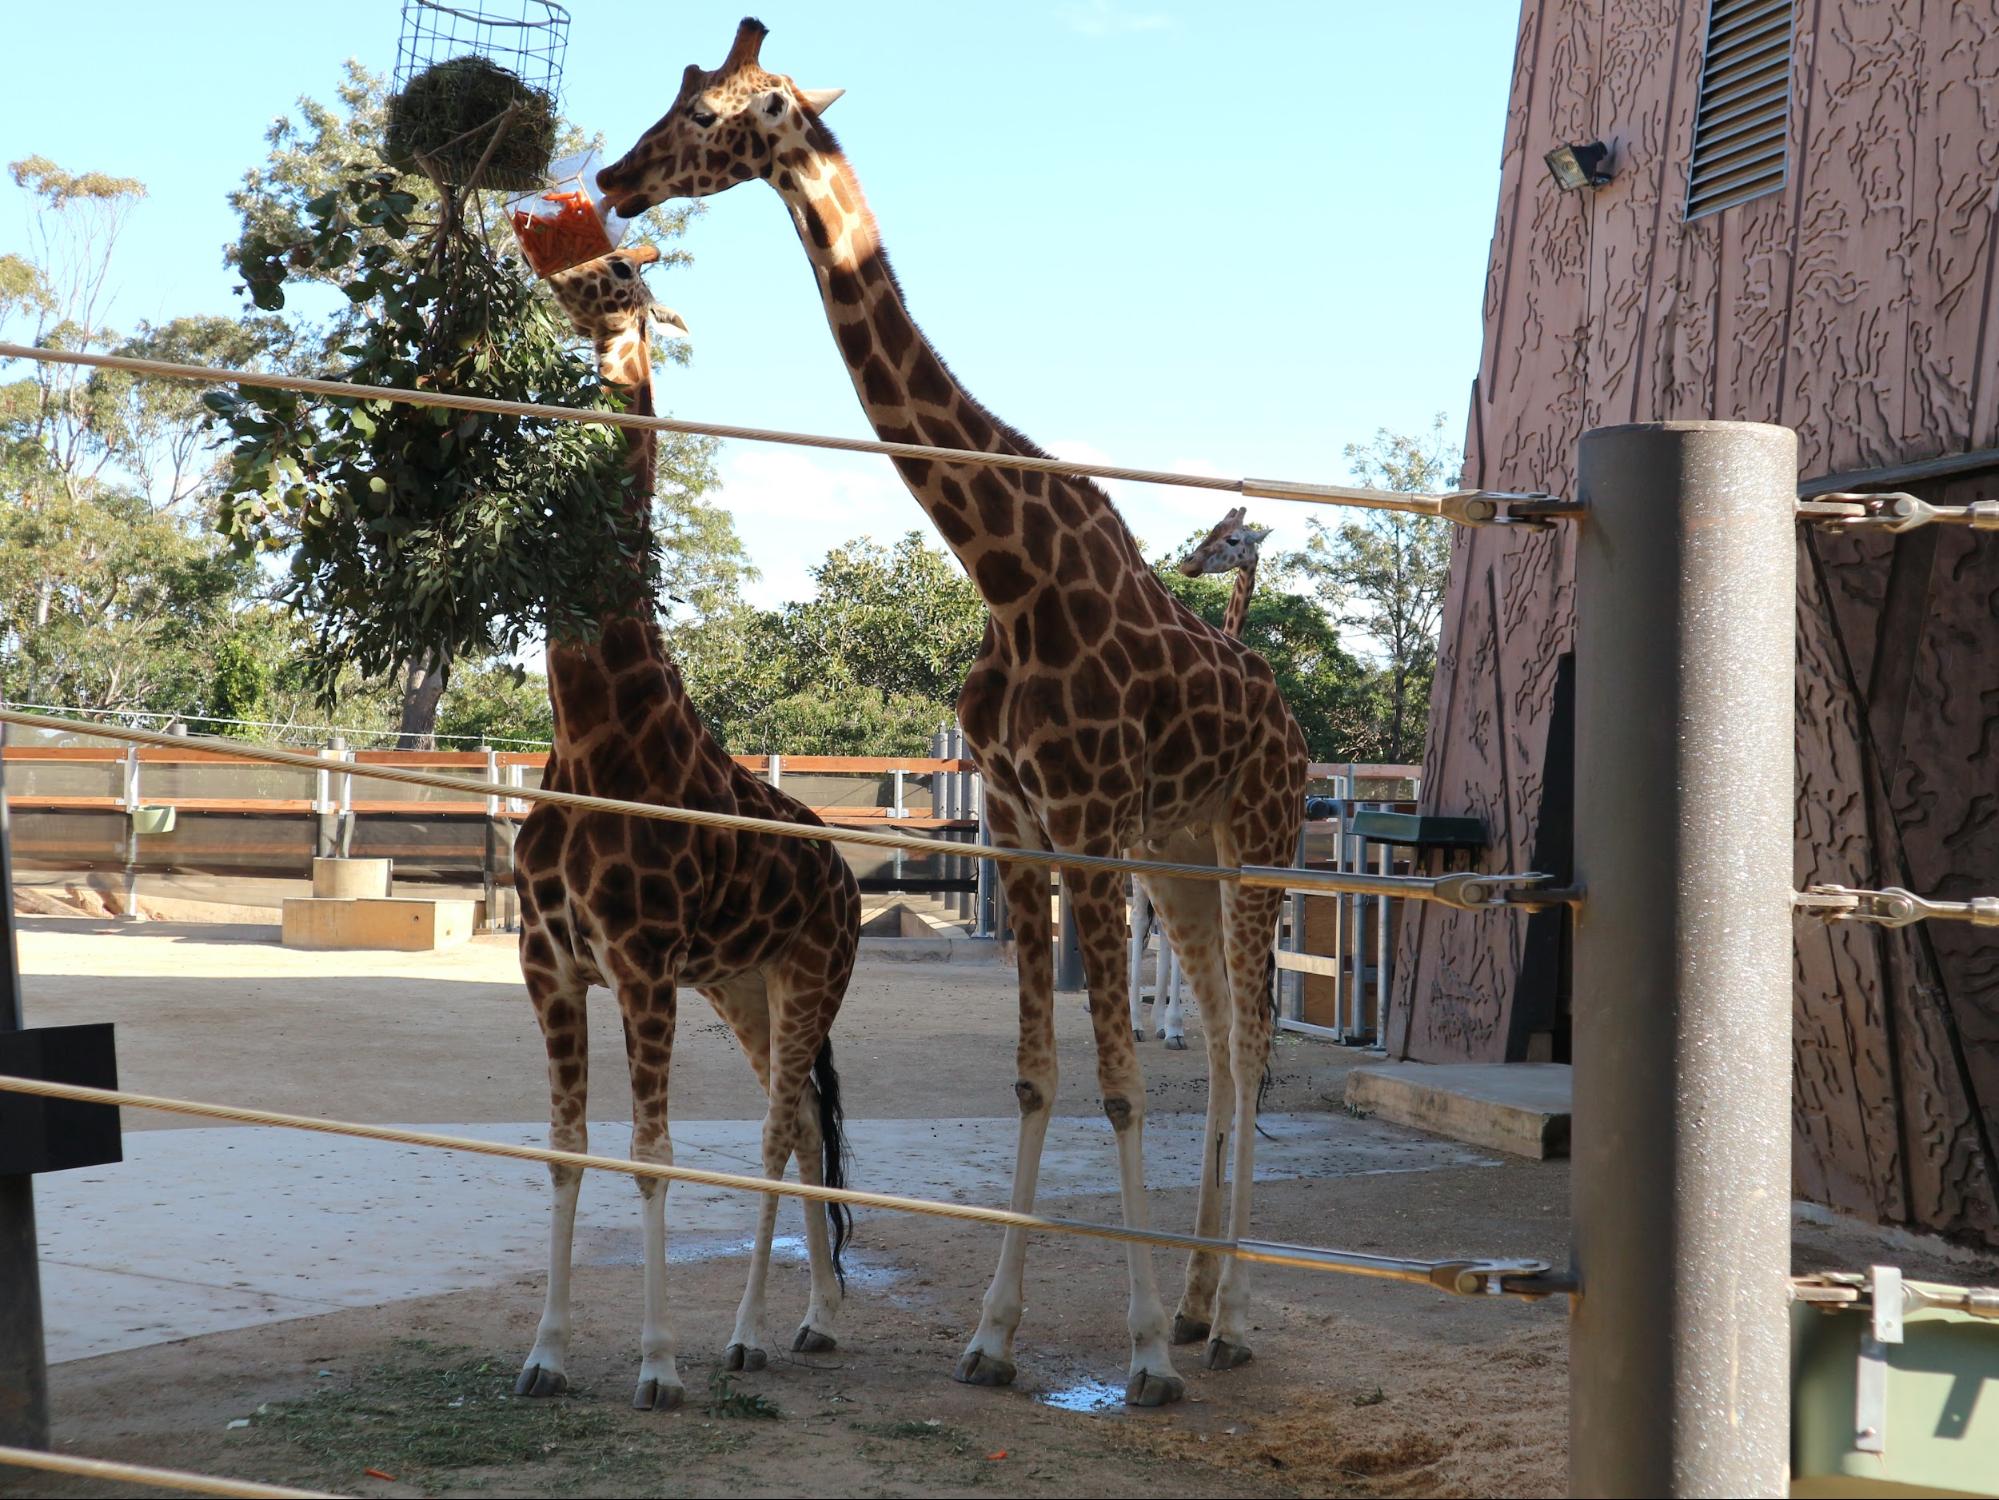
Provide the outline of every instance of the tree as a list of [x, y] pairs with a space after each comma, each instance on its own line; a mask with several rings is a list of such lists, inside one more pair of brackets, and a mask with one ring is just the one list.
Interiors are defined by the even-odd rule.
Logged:
[[[53, 365], [34, 365], [0, 388], [0, 691], [13, 698], [62, 706], [122, 709], [204, 705], [214, 684], [211, 665], [228, 647], [255, 583], [254, 572], [170, 510], [199, 491], [210, 469], [200, 456], [199, 413], [185, 394], [141, 397], [129, 381]], [[0, 257], [0, 322], [14, 341], [69, 349], [158, 348], [168, 331], [184, 339], [215, 339], [235, 328], [224, 320], [181, 320], [123, 341], [108, 325], [115, 243], [145, 187], [135, 180], [66, 169], [35, 155], [10, 164], [11, 179], [30, 197], [31, 254]], [[151, 495], [163, 483], [173, 501], [156, 506]], [[255, 329], [236, 332], [251, 345], [260, 337]]]
[[[1331, 529], [1314, 518], [1307, 547], [1292, 560], [1313, 583], [1328, 612], [1363, 638], [1379, 675], [1380, 756], [1398, 764], [1421, 756], [1450, 559], [1450, 526], [1439, 520], [1394, 512], [1368, 511]], [[1434, 492], [1456, 488], [1463, 455], [1446, 437], [1445, 418], [1440, 413], [1427, 434], [1418, 437], [1380, 430], [1370, 445], [1349, 444], [1345, 452], [1354, 478], [1361, 485], [1404, 493]]]
[[456, 671], [440, 706], [437, 723], [439, 735], [453, 741], [475, 740], [502, 748], [518, 748], [549, 743], [554, 737], [553, 717], [545, 677], [506, 662], [492, 661]]
[[987, 610], [976, 589], [949, 558], [911, 531], [890, 548], [861, 538], [834, 549], [812, 571], [815, 596], [769, 612], [740, 607], [712, 614], [697, 628], [676, 632], [675, 646], [689, 691], [706, 721], [735, 753], [921, 754], [938, 724], [953, 718], [958, 691], [982, 640]]
[[813, 664], [821, 681], [840, 679], [876, 689], [889, 697], [910, 696], [936, 703], [954, 703], [982, 640], [988, 611], [975, 587], [950, 557], [928, 545], [920, 532], [910, 531], [890, 549], [863, 538], [834, 549], [810, 572], [816, 589], [811, 600], [787, 605], [780, 628], [796, 661]]
[[[329, 685], [345, 667], [402, 677], [404, 744], [425, 744], [457, 658], [511, 655], [532, 636], [587, 636], [600, 616], [628, 602], [631, 565], [657, 572], [662, 552], [635, 558], [614, 492], [622, 441], [600, 429], [374, 404], [314, 411], [293, 400], [249, 392], [213, 400], [236, 437], [237, 493], [223, 524], [240, 545], [292, 555], [288, 599], [319, 626], [314, 658]], [[267, 134], [268, 158], [232, 197], [243, 233], [226, 253], [258, 307], [283, 308], [288, 287], [324, 283], [346, 298], [324, 329], [299, 324], [298, 345], [321, 370], [362, 383], [421, 385], [572, 406], [605, 400], [589, 367], [568, 350], [574, 335], [545, 290], [517, 274], [511, 235], [490, 194], [462, 191], [397, 171], [382, 159], [387, 105], [381, 79], [350, 61], [334, 108], [306, 97]], [[743, 563], [732, 533], [696, 502], [713, 478], [713, 442], [661, 434], [657, 498], [668, 541], [714, 543], [713, 556], [683, 549], [663, 581], [706, 597], [710, 575]], [[657, 244], [682, 234], [693, 210], [651, 213], [634, 229]], [[686, 262], [686, 252], [667, 245], [664, 261]], [[582, 142], [568, 126], [565, 149]]]

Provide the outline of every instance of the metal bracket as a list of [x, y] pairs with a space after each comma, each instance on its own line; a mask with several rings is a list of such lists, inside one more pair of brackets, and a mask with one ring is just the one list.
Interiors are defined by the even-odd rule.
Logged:
[[1905, 533], [1930, 524], [1966, 525], [1976, 530], [1999, 531], [1999, 500], [1978, 500], [1962, 506], [1934, 506], [1912, 494], [1843, 492], [1824, 495], [1798, 504], [1798, 514], [1836, 531]]
[[1973, 897], [1963, 901], [1936, 900], [1919, 896], [1903, 888], [1891, 887], [1879, 891], [1832, 885], [1815, 885], [1793, 898], [1795, 906], [1829, 921], [1845, 920], [1899, 928], [1921, 920], [1956, 920], [1983, 927], [1999, 927], [1999, 897]]
[[[1536, 887], [1544, 886], [1553, 878], [1549, 875], [1531, 872], [1523, 874], [1478, 874], [1471, 871], [1438, 876], [1432, 890], [1433, 900], [1458, 909], [1475, 911], [1533, 904], [1518, 897], [1543, 895]], [[1549, 891], [1545, 893], [1550, 904], [1559, 904], [1574, 893]]]
[[1556, 521], [1580, 516], [1587, 509], [1582, 503], [1536, 492], [1509, 492], [1485, 490], [1464, 490], [1445, 493], [1437, 497], [1439, 516], [1456, 524], [1471, 526], [1515, 526], [1541, 530], [1549, 529]]
[[1867, 1282], [1871, 1304], [1869, 1326], [1861, 1338], [1856, 1375], [1855, 1421], [1855, 1448], [1862, 1453], [1883, 1454], [1886, 1450], [1888, 1345], [1903, 1343], [1904, 1295], [1901, 1274], [1898, 1268], [1877, 1265], [1869, 1268]]

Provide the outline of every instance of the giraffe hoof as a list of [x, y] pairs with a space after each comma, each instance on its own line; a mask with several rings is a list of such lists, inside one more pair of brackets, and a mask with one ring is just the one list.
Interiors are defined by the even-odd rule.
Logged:
[[1180, 1051], [1187, 1051], [1187, 1043], [1184, 1036], [1167, 1036], [1164, 1040], [1164, 1044], [1167, 1050]]
[[683, 1386], [650, 1378], [639, 1381], [632, 1399], [633, 1409], [640, 1410], [671, 1411], [679, 1408], [685, 1401], [685, 1390]]
[[1253, 1356], [1252, 1350], [1246, 1345], [1230, 1343], [1218, 1338], [1210, 1341], [1207, 1348], [1204, 1362], [1207, 1369], [1214, 1371], [1235, 1369], [1249, 1362]]
[[732, 1344], [725, 1349], [725, 1362], [727, 1370], [753, 1372], [765, 1369], [768, 1363], [768, 1353], [761, 1347]]
[[1142, 1043], [1146, 1039], [1144, 1029], [1136, 1026], [1134, 1029], [1134, 1039]]
[[832, 1351], [837, 1348], [837, 1342], [834, 1336], [814, 1329], [807, 1325], [801, 1325], [795, 1336], [792, 1346], [793, 1352], [810, 1353], [824, 1353]]
[[1174, 1375], [1161, 1375], [1141, 1370], [1132, 1374], [1126, 1387], [1125, 1404], [1136, 1407], [1157, 1407], [1181, 1400], [1185, 1392], [1184, 1380]]
[[1176, 1345], [1187, 1345], [1206, 1341], [1210, 1332], [1210, 1323], [1205, 1320], [1200, 1320], [1180, 1314], [1175, 1317], [1170, 1341]]
[[1015, 1377], [1015, 1366], [1011, 1361], [976, 1350], [969, 1350], [961, 1357], [953, 1376], [961, 1383], [978, 1386], [995, 1386], [1010, 1385]]
[[523, 1369], [517, 1380], [514, 1390], [515, 1395], [537, 1398], [552, 1397], [565, 1394], [569, 1388], [566, 1376], [562, 1371], [550, 1369], [537, 1364], [530, 1364]]

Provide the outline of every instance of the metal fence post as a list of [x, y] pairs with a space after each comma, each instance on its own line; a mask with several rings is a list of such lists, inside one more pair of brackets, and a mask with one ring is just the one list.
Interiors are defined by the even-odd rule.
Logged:
[[[342, 859], [351, 857], [355, 818], [352, 806], [352, 775], [344, 771], [338, 775], [336, 855]], [[335, 734], [332, 742], [340, 760], [351, 763], [357, 752], [348, 749], [344, 736]]]
[[[33, 1183], [31, 1174], [0, 1175], [0, 1445], [46, 1450], [49, 1438], [47, 1378]], [[9, 830], [4, 787], [4, 765], [0, 765], [0, 1032], [14, 1032], [25, 1028], [14, 932], [13, 891]], [[4, 757], [8, 729], [0, 722], [0, 758]]]
[[[482, 863], [484, 914], [483, 930], [498, 930], [501, 925], [498, 906], [499, 820], [502, 799], [491, 793], [486, 799], [484, 823], [484, 845]], [[484, 773], [489, 784], [499, 780], [498, 754], [492, 747], [483, 747], [485, 762]]]
[[[1683, 422], [1598, 429], [1582, 439], [1578, 493], [1590, 509], [1577, 528], [1575, 873], [1586, 892], [1574, 929], [1573, 1243], [1581, 1290], [1571, 1330], [1571, 1494], [1599, 1496], [1784, 1495], [1788, 1475], [1792, 880], [1796, 434], [1754, 423]], [[1702, 795], [1715, 767], [1727, 767], [1730, 796]]]
[[123, 849], [123, 909], [120, 915], [124, 921], [140, 920], [137, 892], [137, 871], [139, 855], [138, 810], [140, 803], [141, 765], [138, 745], [129, 745], [125, 754], [123, 794], [126, 827]]
[[1054, 989], [1058, 992], [1079, 992], [1087, 988], [1078, 932], [1066, 870], [1057, 875], [1057, 928], [1055, 936], [1055, 962]]

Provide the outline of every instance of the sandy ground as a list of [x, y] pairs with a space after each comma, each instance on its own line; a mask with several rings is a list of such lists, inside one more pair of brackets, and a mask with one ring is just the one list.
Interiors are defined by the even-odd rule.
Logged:
[[[56, 1364], [51, 1375], [58, 1445], [76, 1452], [365, 1494], [840, 1494], [1541, 1495], [1565, 1489], [1566, 1332], [1562, 1304], [1469, 1301], [1388, 1283], [1261, 1269], [1252, 1365], [1211, 1375], [1182, 1350], [1189, 1401], [1162, 1412], [1127, 1412], [1116, 1399], [1125, 1363], [1123, 1252], [1093, 1240], [1059, 1240], [1034, 1246], [1014, 1389], [969, 1390], [948, 1378], [991, 1272], [996, 1238], [975, 1226], [874, 1215], [862, 1220], [839, 1350], [714, 1385], [745, 1268], [740, 1255], [676, 1261], [669, 1289], [690, 1403], [672, 1415], [629, 1410], [640, 1305], [635, 1202], [621, 1183], [586, 1190], [630, 1222], [578, 1265], [570, 1399], [528, 1404], [505, 1396], [539, 1313], [543, 1261], [526, 1252], [479, 1287], [300, 1316]], [[443, 955], [297, 954], [269, 945], [261, 932], [27, 918], [21, 943], [31, 1024], [116, 1019], [125, 1087], [375, 1121], [530, 1124], [546, 1118], [541, 1051], [507, 943], [482, 941]], [[1330, 1148], [1381, 1147], [1396, 1165], [1259, 1183], [1257, 1235], [1421, 1257], [1463, 1252], [1565, 1258], [1568, 1167], [1422, 1149], [1429, 1138], [1348, 1117], [1338, 1103], [1351, 1052], [1287, 1038], [1266, 1109], [1321, 1130]], [[1011, 1112], [1013, 977], [1004, 967], [868, 962], [860, 968], [835, 1036], [851, 1114], [858, 1122], [968, 1122]], [[681, 1021], [672, 1113], [686, 1122], [756, 1120], [761, 1096], [725, 1032], [695, 999]], [[1100, 1123], [1083, 1004], [1062, 1003], [1059, 1114]], [[1143, 1051], [1154, 1118], [1199, 1112], [1205, 1092], [1198, 1038], [1191, 1052]], [[615, 1011], [594, 995], [592, 1119], [615, 1120], [627, 1111]], [[1799, 1228], [1800, 1267], [1882, 1259], [1879, 1242], [1843, 1226]], [[1098, 1178], [1077, 1172], [1045, 1212], [1115, 1219], [1115, 1174], [1106, 1148]], [[1904, 1241], [1894, 1255], [1913, 1275], [1989, 1280], [1996, 1268]], [[138, 1239], [182, 1211], [163, 1180], [102, 1231]], [[773, 1270], [771, 1320], [785, 1329], [803, 1308], [804, 1273], [793, 1256]], [[124, 1494], [78, 1481], [0, 1479], [0, 1494]], [[1190, 1225], [1194, 1192], [1174, 1185], [1153, 1193], [1155, 1223]], [[1160, 1256], [1159, 1277], [1171, 1305], [1181, 1268]], [[174, 1129], [168, 1118], [128, 1115], [127, 1130]]]

